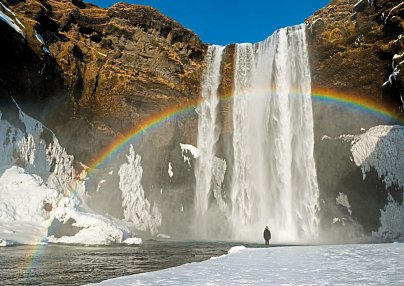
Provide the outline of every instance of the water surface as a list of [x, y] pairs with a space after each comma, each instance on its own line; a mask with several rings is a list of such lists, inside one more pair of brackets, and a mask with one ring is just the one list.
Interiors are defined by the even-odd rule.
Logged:
[[[188, 263], [202, 261], [214, 256], [224, 255], [233, 246], [242, 244], [234, 242], [168, 242], [146, 241], [142, 246], [110, 246], [104, 247], [55, 245], [39, 246], [17, 246], [0, 248], [0, 285], [82, 285], [87, 283], [96, 282], [120, 276], [146, 272], [155, 271]], [[261, 247], [261, 244], [244, 244], [249, 247]]]

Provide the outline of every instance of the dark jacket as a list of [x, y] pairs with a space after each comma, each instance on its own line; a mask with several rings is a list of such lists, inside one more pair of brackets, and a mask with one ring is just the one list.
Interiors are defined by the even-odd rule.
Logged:
[[270, 233], [269, 229], [265, 229], [264, 232], [264, 239], [266, 240], [270, 240], [271, 238], [271, 231]]

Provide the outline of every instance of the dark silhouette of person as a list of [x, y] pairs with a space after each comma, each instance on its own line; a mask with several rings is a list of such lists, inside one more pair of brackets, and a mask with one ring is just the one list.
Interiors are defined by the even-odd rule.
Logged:
[[269, 241], [271, 238], [271, 233], [268, 227], [269, 226], [266, 226], [263, 234], [265, 241], [265, 245], [269, 245]]

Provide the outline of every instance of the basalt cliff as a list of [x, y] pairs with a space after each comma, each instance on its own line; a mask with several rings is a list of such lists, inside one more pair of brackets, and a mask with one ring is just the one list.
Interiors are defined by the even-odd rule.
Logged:
[[[148, 198], [146, 210], [151, 210], [151, 201], [160, 201], [159, 208], [150, 220], [159, 221], [157, 213], [163, 213], [163, 232], [176, 223], [178, 230], [185, 231], [189, 222], [194, 198], [193, 149], [187, 144], [196, 145], [198, 113], [196, 103], [200, 95], [201, 80], [205, 65], [204, 60], [208, 45], [202, 42], [197, 35], [151, 7], [118, 3], [106, 9], [77, 0], [10, 0], [0, 2], [0, 94], [1, 118], [19, 126], [18, 113], [14, 101], [27, 113], [51, 129], [69, 154], [74, 155], [77, 169], [92, 165], [105, 148], [165, 110], [179, 106], [195, 107], [165, 123], [164, 128], [153, 129], [139, 137], [134, 148], [142, 157], [139, 179], [143, 185], [141, 199]], [[404, 76], [401, 70], [404, 65], [404, 3], [399, 0], [335, 0], [306, 20], [306, 32], [311, 66], [312, 88], [315, 92], [349, 94], [372, 101], [383, 107], [397, 118], [403, 118], [404, 88]], [[351, 149], [368, 138], [352, 136], [381, 123], [392, 124], [397, 122], [362, 117], [354, 110], [342, 112], [340, 103], [314, 102], [315, 148], [320, 189], [326, 190], [321, 196], [321, 218], [330, 224], [341, 224], [342, 232], [345, 225], [350, 224], [359, 232], [369, 234], [380, 226], [380, 212], [389, 200], [402, 201], [403, 181], [385, 181], [390, 172], [379, 174], [376, 166], [369, 163], [369, 175], [365, 177], [364, 162], [356, 163], [361, 157]], [[92, 171], [100, 180], [88, 183], [90, 202], [94, 209], [118, 218], [126, 217], [127, 210], [122, 205], [121, 190], [117, 186], [119, 179], [116, 168]], [[232, 135], [231, 102], [223, 101], [219, 106], [222, 126], [217, 155], [231, 162], [231, 156], [226, 147]], [[228, 45], [225, 50], [221, 69], [222, 77], [219, 89], [220, 95], [230, 95], [233, 89], [234, 45]], [[133, 149], [127, 158], [132, 168], [140, 168]], [[361, 200], [368, 195], [372, 198], [367, 206], [373, 211], [367, 212]], [[381, 134], [385, 131], [377, 129], [371, 134]], [[225, 185], [229, 179], [227, 174], [221, 182]], [[166, 204], [162, 206], [163, 189]], [[164, 217], [166, 211], [175, 215]], [[133, 216], [141, 216], [135, 210]], [[404, 171], [400, 165], [397, 172]], [[398, 130], [390, 130], [390, 135]]]

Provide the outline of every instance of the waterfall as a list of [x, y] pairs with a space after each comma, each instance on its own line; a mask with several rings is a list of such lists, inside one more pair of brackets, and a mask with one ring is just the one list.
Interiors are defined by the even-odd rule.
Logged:
[[219, 99], [218, 90], [221, 80], [221, 64], [224, 47], [210, 46], [205, 60], [206, 66], [202, 81], [202, 101], [199, 106], [198, 137], [199, 156], [196, 162], [195, 224], [199, 238], [218, 238], [217, 228], [224, 224], [232, 240], [256, 240], [261, 238], [264, 227], [268, 225], [273, 232], [273, 241], [284, 242], [305, 242], [314, 241], [318, 235], [318, 222], [317, 217], [319, 192], [317, 182], [314, 155], [313, 117], [311, 98], [311, 80], [304, 25], [281, 29], [265, 40], [256, 44], [245, 43], [235, 45], [232, 108], [233, 129], [231, 146], [233, 157], [228, 167], [231, 176], [230, 183], [224, 191], [228, 196], [224, 199], [220, 196], [220, 187], [215, 180], [217, 166], [216, 147], [220, 133], [220, 125], [217, 120]]
[[198, 108], [199, 117], [198, 124], [198, 139], [197, 144], [199, 151], [199, 156], [196, 162], [195, 170], [196, 184], [196, 194], [195, 199], [196, 215], [195, 224], [198, 228], [199, 235], [206, 235], [206, 215], [209, 205], [209, 197], [213, 188], [213, 174], [215, 167], [215, 145], [218, 140], [220, 133], [220, 129], [217, 122], [217, 109], [219, 101], [218, 90], [220, 83], [221, 73], [220, 75], [222, 57], [224, 48], [225, 47], [214, 45], [208, 48], [207, 54], [205, 59], [206, 67], [203, 75], [201, 89], [202, 101]]
[[315, 240], [317, 233], [317, 220], [316, 216], [318, 196], [319, 195], [313, 151], [314, 144], [312, 106], [311, 99], [311, 81], [305, 34], [305, 25], [281, 29], [269, 38], [257, 44], [237, 44], [236, 49], [234, 73], [233, 110], [233, 146], [234, 160], [231, 191], [232, 210], [230, 218], [233, 231], [232, 239], [250, 239], [255, 240], [267, 224], [274, 233], [274, 240], [286, 242]]

